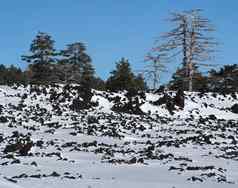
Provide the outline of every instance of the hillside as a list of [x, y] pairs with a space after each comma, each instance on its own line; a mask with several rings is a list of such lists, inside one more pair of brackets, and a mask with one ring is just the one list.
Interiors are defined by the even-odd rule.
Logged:
[[[119, 188], [123, 187], [138, 188], [156, 188], [161, 187], [165, 188], [206, 187], [237, 187], [238, 181], [238, 114], [232, 112], [231, 107], [238, 103], [238, 94], [224, 95], [216, 93], [185, 93], [185, 105], [183, 110], [176, 106], [173, 113], [169, 112], [164, 104], [156, 105], [156, 101], [163, 97], [163, 93], [146, 93], [145, 98], [137, 97], [140, 104], [139, 115], [112, 111], [116, 104], [123, 104], [128, 102], [125, 92], [119, 93], [110, 93], [99, 91], [93, 91], [92, 101], [94, 105], [86, 110], [77, 109], [73, 104], [78, 92], [72, 87], [67, 89], [61, 85], [53, 87], [18, 87], [0, 86], [0, 188], [63, 188], [67, 187], [74, 188]], [[176, 95], [171, 91], [170, 96]]]

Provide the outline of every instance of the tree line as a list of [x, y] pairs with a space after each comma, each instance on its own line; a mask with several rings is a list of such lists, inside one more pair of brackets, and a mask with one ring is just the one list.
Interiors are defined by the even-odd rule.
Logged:
[[22, 60], [28, 63], [28, 68], [24, 71], [12, 65], [9, 68], [4, 65], [0, 65], [0, 84], [11, 85], [16, 83], [19, 84], [52, 84], [57, 83], [68, 84], [72, 83], [81, 85], [85, 87], [103, 90], [112, 90], [110, 91], [126, 90], [133, 88], [140, 90], [145, 90], [147, 86], [142, 75], [140, 74], [136, 75], [132, 70], [128, 59], [122, 58], [117, 62], [115, 70], [111, 72], [111, 76], [105, 81], [95, 75], [95, 70], [93, 66], [91, 57], [87, 54], [87, 50], [85, 44], [81, 42], [77, 42], [67, 45], [65, 49], [57, 51], [54, 47], [55, 42], [49, 34], [40, 31], [33, 40], [30, 46], [30, 53], [22, 56]]
[[[64, 84], [75, 83], [87, 88], [91, 88], [114, 91], [135, 89], [133, 90], [145, 90], [152, 87], [155, 90], [161, 86], [160, 79], [163, 73], [167, 71], [167, 67], [169, 63], [173, 63], [175, 59], [179, 59], [181, 64], [173, 74], [169, 83], [162, 86], [172, 90], [181, 89], [187, 91], [221, 91], [232, 92], [237, 91], [238, 79], [238, 69], [237, 64], [233, 65], [226, 65], [219, 70], [215, 70], [212, 63], [218, 43], [212, 34], [215, 30], [210, 20], [202, 16], [202, 10], [196, 9], [197, 10], [186, 11], [172, 14], [168, 20], [171, 25], [171, 30], [161, 35], [156, 42], [155, 45], [146, 56], [146, 66], [142, 73], [136, 75], [132, 70], [128, 59], [122, 58], [115, 64], [115, 68], [110, 74], [109, 78], [105, 81], [96, 76], [91, 57], [87, 54], [87, 48], [85, 44], [81, 42], [77, 42], [67, 45], [64, 50], [55, 50], [55, 42], [49, 34], [42, 32], [38, 32], [30, 45], [30, 49], [28, 54], [22, 56], [22, 60], [28, 63], [27, 69], [23, 71], [15, 66], [6, 67], [0, 64], [0, 84], [12, 84], [16, 83], [23, 84], [43, 84], [62, 83]], [[203, 66], [213, 68], [206, 74], [202, 74], [199, 68]], [[146, 83], [145, 78], [149, 79], [151, 84]]]

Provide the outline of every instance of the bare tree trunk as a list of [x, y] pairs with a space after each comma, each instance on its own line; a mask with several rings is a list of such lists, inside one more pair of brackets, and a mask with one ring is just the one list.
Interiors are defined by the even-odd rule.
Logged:
[[161, 72], [166, 72], [167, 70], [165, 65], [163, 64], [167, 61], [164, 59], [164, 60], [160, 57], [165, 56], [165, 54], [159, 55], [154, 56], [149, 53], [146, 57], [146, 61], [150, 61], [151, 62], [151, 66], [149, 66], [145, 72], [151, 80], [152, 82], [152, 86], [154, 90], [158, 89], [158, 88], [160, 81], [160, 76]]
[[189, 50], [188, 66], [189, 75], [188, 73], [188, 77], [189, 83], [188, 82], [189, 87], [188, 85], [188, 89], [191, 93], [193, 90], [193, 78], [194, 74], [193, 76], [194, 71], [193, 56], [196, 43], [195, 34], [195, 32], [194, 31], [196, 26], [193, 23], [192, 26], [191, 31], [192, 29], [190, 36]]
[[193, 90], [193, 64], [191, 62], [188, 64], [189, 68], [189, 87], [188, 89], [191, 93]]
[[[187, 71], [186, 75], [190, 76], [190, 74], [189, 61], [188, 63], [189, 57], [187, 56], [189, 56], [187, 48], [188, 48], [188, 25], [186, 17], [185, 19], [184, 17], [182, 21], [183, 23], [183, 45], [182, 43], [183, 49], [183, 64], [187, 67]], [[183, 84], [183, 91], [185, 87]], [[189, 85], [189, 91], [190, 89], [190, 83]], [[190, 79], [189, 80], [190, 82]]]
[[214, 31], [214, 29], [209, 20], [200, 16], [200, 12], [203, 10], [197, 9], [189, 11], [180, 13], [176, 13], [172, 14], [170, 21], [175, 24], [175, 27], [169, 32], [166, 33], [161, 37], [166, 41], [156, 49], [161, 50], [166, 52], [170, 58], [177, 56], [182, 55], [182, 62], [185, 69], [182, 82], [184, 89], [188, 89], [189, 91], [193, 91], [196, 86], [193, 82], [195, 79], [198, 67], [198, 65], [209, 65], [202, 62], [210, 61], [212, 57], [211, 55], [214, 51], [214, 48], [217, 44], [213, 37], [210, 37], [209, 34]]

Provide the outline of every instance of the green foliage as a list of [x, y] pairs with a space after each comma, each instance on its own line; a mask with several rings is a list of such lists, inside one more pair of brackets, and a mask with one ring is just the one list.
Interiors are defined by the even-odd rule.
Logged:
[[135, 84], [134, 88], [137, 90], [144, 90], [148, 89], [146, 83], [142, 74], [139, 74], [135, 76], [134, 81], [134, 86]]
[[106, 90], [106, 84], [104, 80], [103, 80], [99, 77], [94, 77], [92, 83], [92, 88], [97, 90], [104, 91]]
[[[197, 69], [196, 67], [193, 80], [194, 87], [194, 91], [213, 92], [229, 93], [236, 92], [238, 91], [238, 64], [233, 64], [235, 65], [226, 65], [218, 70], [217, 71], [213, 69], [209, 71], [209, 75], [207, 76], [202, 75]], [[186, 75], [186, 67], [184, 66], [181, 68], [177, 69], [176, 73], [173, 74], [172, 79], [169, 83], [169, 89], [173, 90], [177, 90], [182, 87], [185, 91], [188, 91], [188, 81]]]
[[26, 55], [22, 56], [22, 59], [27, 62], [31, 64], [35, 64], [39, 63], [43, 64], [47, 63], [51, 63], [55, 61], [53, 57], [57, 54], [55, 54], [54, 44], [54, 40], [52, 40], [51, 36], [46, 33], [40, 32], [39, 31], [32, 43], [31, 42], [30, 49], [31, 55]]
[[[67, 48], [57, 53], [54, 47], [54, 41], [48, 33], [39, 32], [35, 38], [30, 46], [30, 55], [21, 56], [23, 60], [29, 63], [28, 71], [31, 83], [39, 84], [60, 83], [76, 83], [85, 84], [85, 81], [91, 87], [94, 76], [94, 69], [91, 63], [91, 58], [86, 52], [86, 48], [84, 44], [79, 42], [67, 45]], [[55, 58], [58, 57], [58, 59]]]
[[[132, 71], [128, 59], [123, 58], [118, 62], [116, 64], [116, 68], [112, 71], [110, 76], [106, 82], [98, 77], [95, 77], [95, 71], [90, 57], [86, 51], [86, 47], [82, 42], [77, 42], [67, 45], [66, 49], [56, 52], [54, 45], [54, 41], [51, 36], [46, 33], [39, 32], [33, 40], [30, 46], [30, 54], [22, 56], [22, 60], [23, 60], [29, 63], [28, 69], [24, 71], [14, 66], [6, 67], [4, 65], [0, 65], [0, 84], [4, 84], [11, 85], [16, 83], [23, 84], [29, 83], [38, 84], [67, 83], [79, 83], [81, 88], [80, 91], [85, 101], [90, 99], [86, 97], [91, 93], [91, 88], [99, 90], [121, 91], [124, 90], [136, 92], [147, 89], [147, 87], [142, 74], [135, 75]], [[207, 77], [203, 75], [199, 72], [197, 64], [193, 64], [193, 68], [189, 68], [193, 71], [193, 91], [211, 91], [234, 92], [238, 91], [237, 84], [238, 86], [238, 65], [226, 65], [218, 71], [212, 69]], [[177, 69], [168, 85], [169, 89], [173, 90], [177, 90], [181, 89], [185, 90], [189, 90], [189, 72], [187, 64], [184, 62], [181, 68]]]
[[138, 90], [144, 90], [146, 87], [146, 85], [142, 76], [141, 75], [135, 76], [132, 71], [130, 66], [129, 61], [124, 58], [123, 58], [117, 63], [116, 64], [116, 70], [112, 71], [111, 74], [106, 83], [106, 88], [110, 90], [111, 91], [116, 91], [133, 89], [134, 88]]
[[[197, 69], [198, 68], [194, 69], [196, 70], [194, 74], [193, 83], [194, 91], [218, 92], [227, 93], [238, 92], [238, 64], [233, 64], [235, 65], [226, 65], [219, 70], [218, 71], [214, 70], [215, 69], [210, 70], [209, 75], [207, 76], [202, 75]], [[188, 89], [188, 83], [187, 85], [188, 80], [186, 78], [186, 70], [184, 66], [182, 68], [178, 69], [177, 70], [169, 84], [169, 89], [174, 90], [178, 90], [179, 88], [183, 88], [186, 92]]]
[[79, 42], [78, 42], [71, 44], [67, 45], [66, 49], [61, 51], [60, 54], [63, 58], [59, 60], [59, 64], [61, 71], [61, 80], [68, 83], [69, 82], [79, 83], [83, 82], [88, 81], [88, 84], [91, 84], [92, 81], [94, 76], [94, 72], [95, 72], [91, 62], [92, 62], [91, 58], [90, 57], [86, 52], [86, 47], [83, 43]]
[[54, 47], [54, 42], [51, 37], [51, 36], [46, 33], [40, 32], [36, 35], [36, 36], [34, 40], [32, 42], [30, 46], [30, 55], [26, 55], [22, 56], [22, 60], [23, 60], [29, 63], [30, 81], [34, 83], [48, 83], [52, 81], [52, 77], [51, 73], [54, 73], [54, 66], [51, 66], [52, 63], [55, 62], [55, 58], [54, 58], [56, 55]]
[[232, 65], [226, 65], [219, 70], [217, 71], [213, 69], [210, 72], [208, 79], [209, 83], [208, 84], [210, 90], [216, 92], [229, 93], [238, 91], [238, 65], [236, 64]]
[[5, 67], [5, 66], [1, 64], [0, 67], [0, 84], [2, 85], [6, 85], [21, 84], [25, 84], [27, 82], [27, 78], [26, 73], [21, 71], [21, 69], [16, 67], [12, 65], [9, 67]]
[[[172, 79], [169, 83], [168, 85], [170, 90], [178, 90], [182, 88], [184, 91], [188, 91], [189, 89], [189, 84], [187, 67], [184, 65], [183, 64], [182, 68], [178, 68], [176, 72], [172, 75]], [[207, 77], [202, 75], [199, 71], [197, 67], [194, 67], [193, 80], [193, 90], [196, 91], [206, 91], [208, 90], [207, 81]]]

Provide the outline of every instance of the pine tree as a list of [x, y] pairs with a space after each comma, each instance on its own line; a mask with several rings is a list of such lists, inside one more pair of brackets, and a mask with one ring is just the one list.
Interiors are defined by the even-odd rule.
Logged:
[[143, 75], [138, 75], [138, 77], [135, 76], [132, 71], [128, 60], [124, 58], [123, 58], [118, 62], [116, 64], [116, 68], [115, 70], [111, 72], [111, 76], [108, 79], [106, 83], [107, 90], [108, 89], [112, 91], [118, 91], [134, 89], [141, 90], [145, 89], [146, 85], [142, 76]]
[[55, 60], [54, 56], [56, 55], [54, 47], [54, 40], [52, 40], [51, 36], [46, 33], [42, 32], [38, 32], [38, 33], [35, 38], [32, 42], [30, 47], [30, 51], [31, 55], [26, 55], [22, 56], [22, 60], [23, 60], [29, 63], [29, 70], [31, 73], [31, 81], [35, 83], [44, 83], [52, 81], [51, 77], [54, 72], [54, 66], [52, 66], [52, 63], [56, 61]]
[[210, 91], [215, 92], [229, 93], [238, 91], [238, 65], [236, 64], [232, 65], [226, 65], [218, 70], [217, 71], [213, 69], [209, 71], [208, 80], [208, 86], [210, 90]]
[[7, 67], [7, 77], [6, 84], [11, 85], [13, 85], [15, 83], [21, 83], [22, 79], [22, 72], [20, 68], [14, 67], [16, 66], [11, 65], [8, 69]]
[[80, 42], [78, 42], [71, 44], [67, 45], [66, 49], [61, 51], [61, 54], [62, 58], [59, 63], [60, 66], [62, 71], [62, 80], [63, 80], [68, 83], [68, 82], [81, 83], [86, 81], [89, 85], [94, 76], [94, 72], [95, 72], [91, 62], [92, 62], [91, 58], [90, 57], [86, 52], [86, 48], [84, 44]]
[[92, 82], [92, 88], [97, 90], [104, 91], [106, 90], [106, 84], [104, 80], [103, 80], [99, 77], [94, 77], [94, 78]]
[[[172, 75], [172, 79], [169, 83], [168, 86], [170, 90], [177, 90], [182, 89], [188, 91], [189, 89], [189, 80], [187, 79], [188, 75], [187, 72], [187, 68], [184, 64], [182, 67], [177, 69], [176, 72]], [[194, 70], [193, 77], [193, 91], [207, 91], [208, 89], [207, 81], [207, 77], [202, 75], [202, 73], [197, 69], [199, 68], [195, 66], [193, 69]]]
[[13, 65], [10, 65], [10, 67], [6, 67], [6, 66], [1, 64], [0, 67], [0, 83], [1, 85], [5, 85], [22, 84], [26, 84], [27, 80], [26, 74], [19, 68]]
[[146, 90], [148, 88], [144, 78], [142, 74], [137, 74], [139, 75], [136, 75], [134, 79], [135, 85], [135, 89], [138, 90]]
[[2, 63], [0, 66], [0, 84], [3, 85], [6, 83], [6, 79], [7, 73], [6, 68]]

